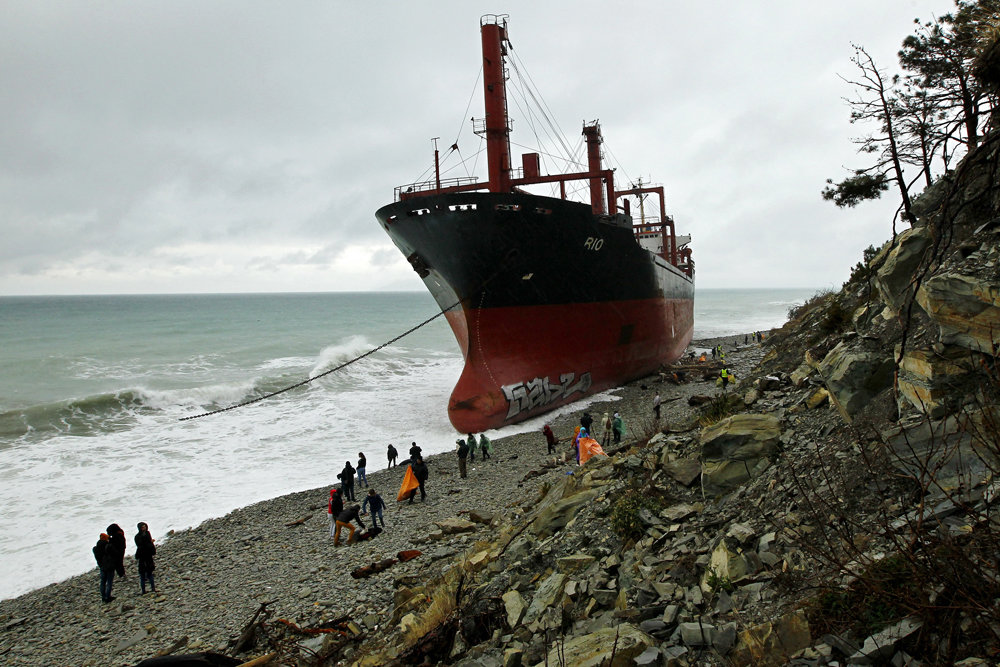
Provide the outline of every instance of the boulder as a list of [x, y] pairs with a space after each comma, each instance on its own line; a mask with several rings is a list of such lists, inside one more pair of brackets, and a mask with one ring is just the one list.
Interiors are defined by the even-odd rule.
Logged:
[[701, 471], [701, 462], [696, 458], [685, 458], [663, 463], [661, 467], [664, 471], [668, 475], [683, 486], [690, 486], [700, 477]]
[[917, 269], [923, 258], [930, 241], [930, 231], [925, 227], [915, 227], [900, 233], [893, 244], [884, 255], [884, 260], [875, 275], [874, 281], [882, 300], [894, 313], [898, 313], [912, 294], [912, 281]]
[[564, 594], [564, 586], [566, 579], [566, 575], [558, 571], [548, 576], [537, 589], [527, 610], [524, 619], [526, 625], [538, 619], [545, 610], [557, 604]]
[[790, 380], [793, 386], [797, 387], [801, 387], [809, 376], [815, 372], [815, 369], [806, 363], [803, 363], [791, 373]]
[[750, 628], [740, 633], [737, 647], [727, 656], [732, 667], [747, 667], [751, 665], [765, 667], [777, 667], [787, 664], [792, 655], [810, 646], [811, 640], [808, 622], [803, 610], [784, 616], [773, 622], [767, 622]]
[[508, 624], [511, 629], [516, 629], [526, 613], [527, 606], [523, 598], [519, 592], [511, 590], [505, 593], [502, 597], [506, 611]]
[[897, 644], [919, 629], [923, 625], [920, 620], [912, 618], [905, 618], [899, 622], [884, 629], [878, 633], [867, 638], [861, 649], [849, 658], [849, 664], [880, 664], [893, 656]]
[[[970, 372], [969, 366], [971, 354], [967, 349], [956, 347], [947, 347], [941, 353], [929, 348], [907, 350], [903, 355], [898, 374], [899, 397], [933, 419], [941, 418], [959, 406], [954, 404], [954, 400], [966, 393], [960, 390], [960, 386], [969, 380]], [[899, 357], [900, 349], [897, 345], [894, 356]]]
[[559, 572], [566, 574], [576, 573], [584, 570], [596, 561], [595, 557], [588, 554], [579, 553], [568, 556], [556, 558], [556, 566]]
[[739, 414], [727, 418], [703, 430], [701, 434], [703, 483], [706, 489], [721, 492], [727, 492], [736, 488], [757, 475], [770, 464], [769, 458], [774, 456], [778, 451], [780, 432], [780, 420], [771, 414]]
[[987, 353], [993, 353], [994, 343], [1000, 341], [1000, 287], [995, 280], [991, 281], [953, 273], [942, 273], [924, 281], [917, 292], [916, 301], [939, 327], [941, 342]]
[[830, 395], [829, 392], [823, 388], [819, 388], [809, 396], [806, 402], [807, 409], [815, 409], [829, 402]]
[[537, 513], [530, 530], [539, 538], [546, 538], [561, 530], [575, 515], [580, 507], [592, 501], [599, 494], [599, 489], [580, 492], [551, 504]]
[[716, 587], [722, 585], [730, 585], [750, 573], [751, 567], [739, 546], [738, 540], [731, 538], [722, 538], [712, 551], [709, 564], [702, 577], [701, 584], [701, 590], [706, 593], [712, 593]]
[[864, 407], [879, 393], [892, 385], [895, 366], [892, 358], [872, 343], [868, 345], [856, 338], [854, 344], [840, 343], [830, 351], [818, 365], [818, 370], [825, 383], [831, 399], [844, 419], [850, 423], [853, 416]]
[[658, 643], [654, 638], [628, 623], [623, 623], [615, 627], [604, 628], [588, 634], [571, 639], [561, 646], [557, 645], [550, 650], [546, 660], [538, 665], [572, 665], [576, 667], [632, 667], [636, 658], [644, 653], [646, 649]]

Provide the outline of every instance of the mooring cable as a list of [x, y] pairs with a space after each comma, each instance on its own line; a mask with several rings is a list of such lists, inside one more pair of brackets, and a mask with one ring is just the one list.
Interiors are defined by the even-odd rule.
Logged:
[[424, 326], [462, 303], [458, 301], [390, 340], [366, 352], [335, 367], [321, 373], [289, 386], [253, 399], [226, 407], [196, 415], [180, 418], [179, 421], [187, 421], [221, 413], [256, 403], [302, 386], [342, 369], [394, 343]]

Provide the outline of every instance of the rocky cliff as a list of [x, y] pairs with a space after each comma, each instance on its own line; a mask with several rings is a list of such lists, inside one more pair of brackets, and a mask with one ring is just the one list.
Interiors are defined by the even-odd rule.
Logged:
[[996, 504], [1000, 443], [997, 404], [1000, 321], [1000, 138], [996, 123], [981, 145], [915, 201], [916, 224], [887, 243], [839, 292], [817, 295], [766, 341], [768, 353], [734, 390], [711, 397], [703, 418], [652, 432], [609, 457], [597, 457], [574, 473], [560, 477], [492, 523], [493, 531], [431, 581], [399, 580], [391, 628], [370, 636], [348, 654], [356, 665], [444, 663], [463, 665], [572, 665], [991, 664], [1000, 650], [1000, 527]]

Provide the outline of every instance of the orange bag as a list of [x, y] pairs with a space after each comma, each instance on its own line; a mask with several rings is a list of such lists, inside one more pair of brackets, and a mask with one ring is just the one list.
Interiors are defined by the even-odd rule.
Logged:
[[402, 501], [408, 499], [410, 492], [420, 487], [411, 467], [413, 466], [408, 466], [401, 485], [399, 493], [397, 497], [397, 501]]
[[584, 464], [594, 455], [606, 455], [599, 443], [595, 439], [588, 437], [579, 439], [580, 465]]

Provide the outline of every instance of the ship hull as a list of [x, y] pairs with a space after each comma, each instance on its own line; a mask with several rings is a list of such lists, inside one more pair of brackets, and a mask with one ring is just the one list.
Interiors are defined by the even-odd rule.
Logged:
[[692, 336], [694, 282], [679, 269], [637, 245], [627, 216], [594, 216], [589, 205], [527, 194], [465, 193], [416, 197], [380, 208], [376, 216], [397, 247], [408, 258], [447, 317], [466, 362], [449, 402], [448, 411], [453, 426], [462, 433], [478, 432], [522, 421], [593, 393], [645, 376], [681, 356]]

